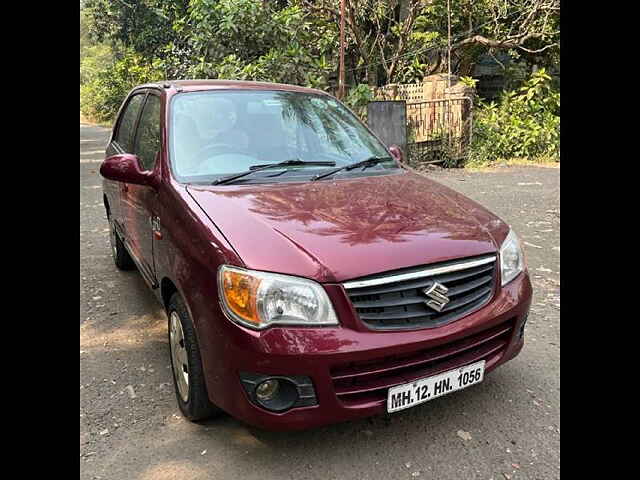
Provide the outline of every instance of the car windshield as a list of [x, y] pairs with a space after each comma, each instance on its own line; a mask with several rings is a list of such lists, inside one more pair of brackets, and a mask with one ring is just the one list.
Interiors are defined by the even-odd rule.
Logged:
[[[390, 157], [386, 149], [351, 112], [330, 96], [283, 91], [208, 91], [184, 93], [175, 96], [171, 105], [170, 142], [171, 165], [177, 180], [188, 183], [208, 183], [219, 178], [248, 170], [253, 167], [290, 160], [298, 160], [297, 164], [264, 170], [242, 178], [242, 182], [283, 181], [310, 177], [328, 169], [345, 165], [372, 157]], [[383, 174], [398, 167], [394, 161], [390, 159], [365, 170], [342, 171], [339, 175], [362, 175]], [[323, 165], [306, 165], [302, 162], [328, 162]]]

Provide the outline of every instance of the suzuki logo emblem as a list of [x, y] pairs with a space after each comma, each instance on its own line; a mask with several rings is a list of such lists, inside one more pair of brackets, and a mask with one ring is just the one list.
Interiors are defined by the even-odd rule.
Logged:
[[451, 301], [445, 294], [448, 292], [448, 288], [438, 282], [434, 282], [431, 286], [422, 290], [423, 293], [431, 299], [425, 302], [428, 306], [439, 312]]

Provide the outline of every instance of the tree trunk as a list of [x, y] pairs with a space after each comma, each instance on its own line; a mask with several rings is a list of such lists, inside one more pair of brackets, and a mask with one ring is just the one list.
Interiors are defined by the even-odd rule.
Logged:
[[378, 78], [376, 70], [377, 70], [377, 66], [373, 65], [367, 68], [367, 82], [369, 86], [378, 86], [377, 80]]

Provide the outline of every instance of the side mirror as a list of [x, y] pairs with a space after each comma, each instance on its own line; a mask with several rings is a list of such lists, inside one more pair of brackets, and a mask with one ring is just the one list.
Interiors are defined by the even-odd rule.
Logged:
[[156, 182], [155, 176], [150, 172], [142, 171], [139, 166], [138, 156], [131, 154], [119, 154], [108, 157], [104, 160], [100, 168], [100, 174], [107, 179], [121, 182], [156, 187]]
[[398, 164], [400, 166], [403, 160], [403, 155], [402, 151], [399, 146], [398, 146], [394, 144], [389, 147], [389, 151]]

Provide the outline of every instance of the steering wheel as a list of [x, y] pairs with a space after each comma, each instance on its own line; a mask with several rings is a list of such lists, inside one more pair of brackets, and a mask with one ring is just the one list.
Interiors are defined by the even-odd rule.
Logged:
[[[221, 141], [215, 141], [207, 144], [200, 148], [194, 157], [199, 158], [207, 159], [210, 157], [220, 153], [237, 153], [246, 154], [251, 153], [245, 149], [233, 144], [220, 142]], [[219, 150], [227, 150], [223, 152]]]
[[213, 141], [203, 146], [195, 153], [191, 157], [195, 165], [196, 169], [205, 161], [216, 155], [223, 153], [230, 153], [241, 154], [251, 156], [251, 152], [246, 149], [230, 143], [225, 143], [218, 141]]

